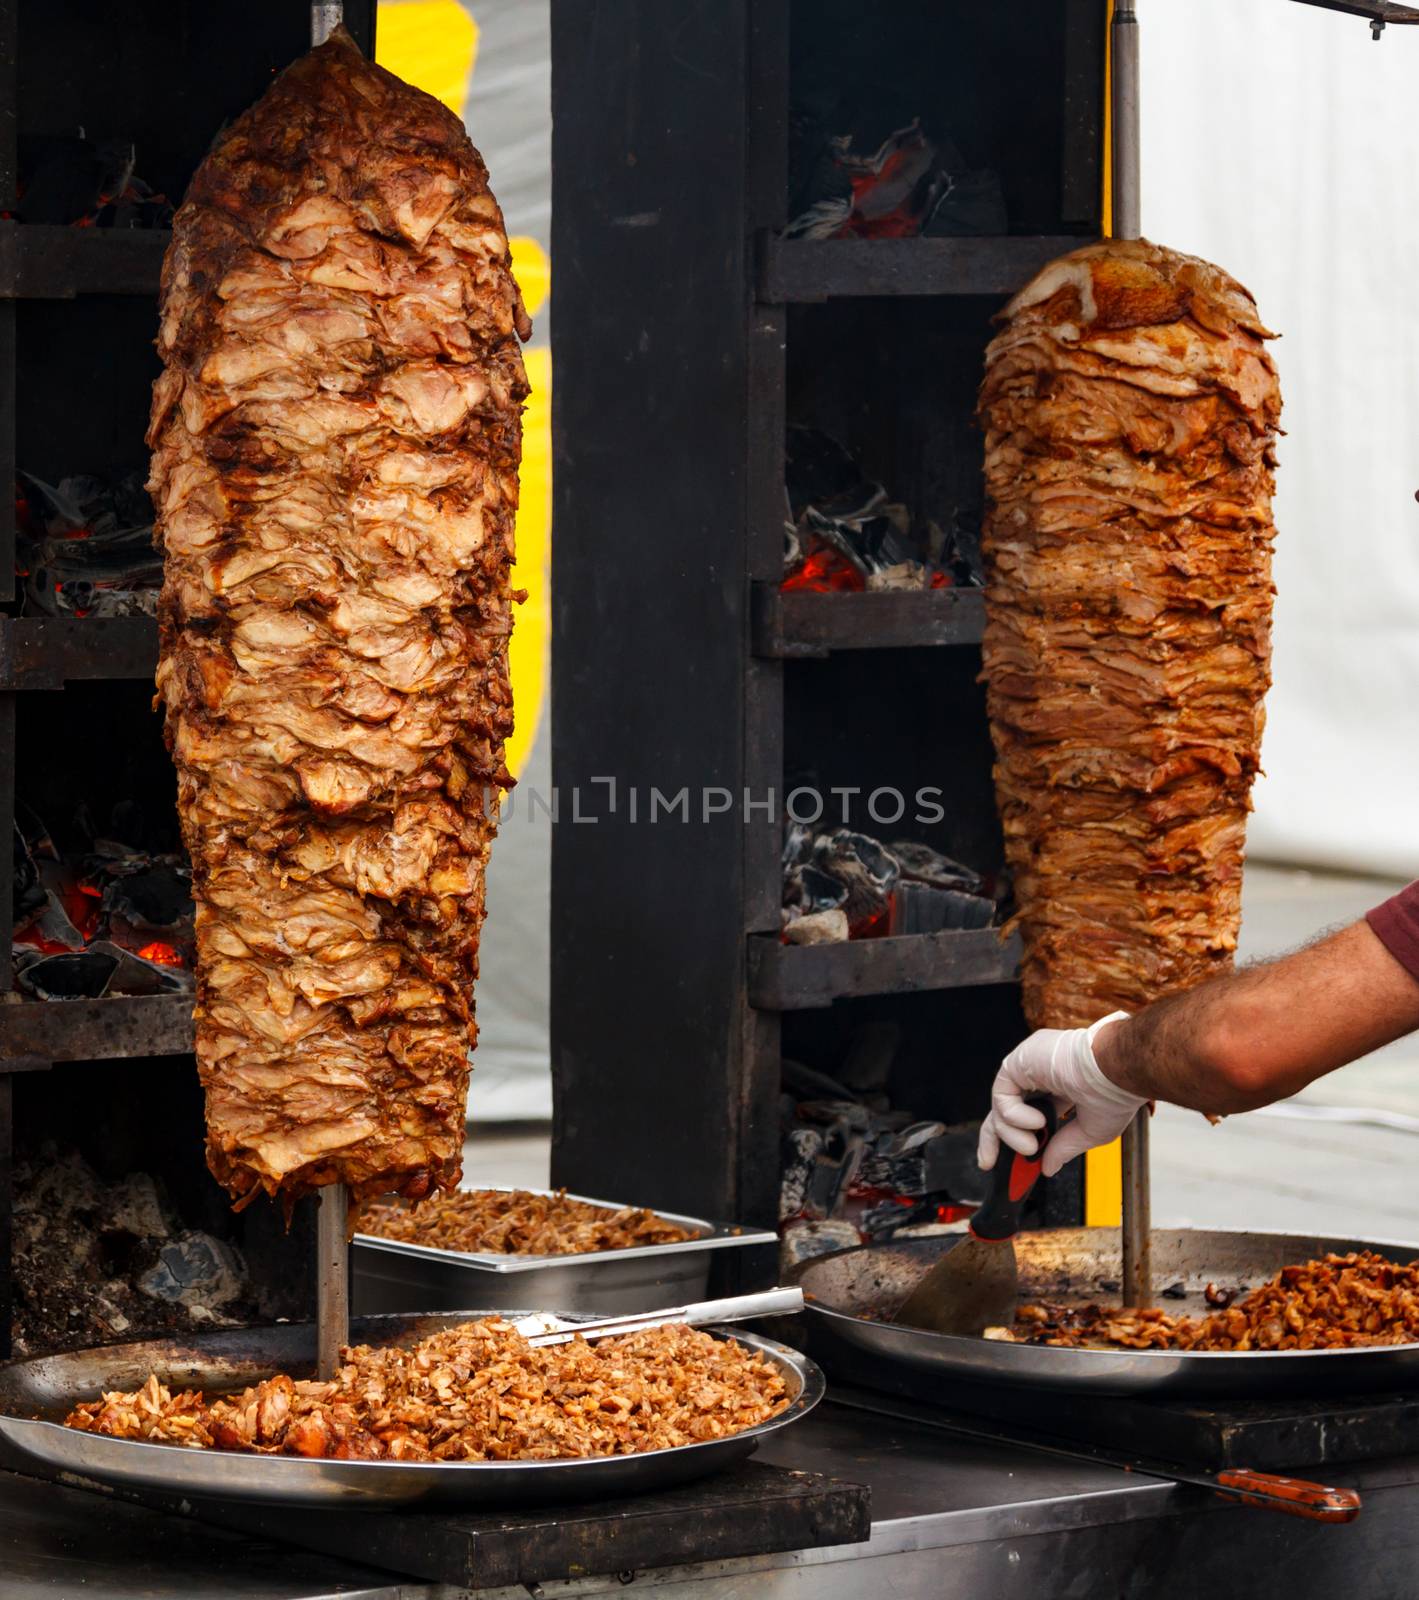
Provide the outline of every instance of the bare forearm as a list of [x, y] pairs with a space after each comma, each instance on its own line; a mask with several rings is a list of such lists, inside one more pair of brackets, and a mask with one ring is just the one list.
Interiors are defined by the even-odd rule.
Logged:
[[1094, 1054], [1106, 1077], [1131, 1092], [1212, 1113], [1244, 1111], [1290, 1095], [1326, 1073], [1419, 1027], [1419, 983], [1397, 962], [1365, 922], [1360, 922], [1276, 962], [1243, 970], [1160, 1001], [1099, 1032]]

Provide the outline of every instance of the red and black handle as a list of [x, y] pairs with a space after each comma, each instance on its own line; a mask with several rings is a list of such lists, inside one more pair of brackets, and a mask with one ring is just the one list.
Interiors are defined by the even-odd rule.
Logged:
[[1045, 1148], [1058, 1129], [1059, 1119], [1052, 1097], [1032, 1096], [1025, 1102], [1045, 1115], [1045, 1124], [1037, 1132], [1037, 1147], [1034, 1155], [1025, 1157], [1012, 1150], [1002, 1140], [994, 1167], [990, 1170], [987, 1197], [969, 1221], [969, 1233], [980, 1239], [996, 1242], [1013, 1238], [1019, 1231], [1023, 1208], [1039, 1177]]
[[1361, 1498], [1355, 1491], [1285, 1476], [1233, 1467], [1216, 1474], [1214, 1491], [1228, 1498], [1235, 1498], [1248, 1505], [1310, 1520], [1333, 1524], [1354, 1521], [1361, 1509]]

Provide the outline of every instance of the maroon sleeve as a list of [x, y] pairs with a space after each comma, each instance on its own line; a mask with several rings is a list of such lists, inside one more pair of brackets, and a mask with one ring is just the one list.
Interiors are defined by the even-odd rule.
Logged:
[[1415, 978], [1419, 980], [1419, 882], [1415, 882], [1368, 913], [1365, 920], [1391, 953]]

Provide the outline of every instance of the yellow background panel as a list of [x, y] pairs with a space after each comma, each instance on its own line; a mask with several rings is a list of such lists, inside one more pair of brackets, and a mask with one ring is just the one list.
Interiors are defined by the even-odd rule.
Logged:
[[376, 62], [400, 78], [433, 95], [461, 117], [477, 53], [478, 30], [474, 20], [456, 0], [380, 0], [376, 24]]

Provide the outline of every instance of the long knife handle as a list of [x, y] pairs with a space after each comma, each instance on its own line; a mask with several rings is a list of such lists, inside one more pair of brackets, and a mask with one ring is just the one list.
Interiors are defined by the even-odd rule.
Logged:
[[1246, 1504], [1313, 1521], [1332, 1524], [1352, 1522], [1359, 1514], [1362, 1502], [1359, 1494], [1353, 1490], [1333, 1487], [1310, 1481], [1247, 1469], [1229, 1469], [1216, 1474], [1216, 1492], [1227, 1498], [1236, 1498]]
[[1038, 1132], [1036, 1153], [1028, 1157], [1018, 1154], [1002, 1142], [995, 1164], [990, 1173], [986, 1198], [969, 1221], [969, 1232], [978, 1238], [989, 1241], [1004, 1241], [1018, 1234], [1023, 1208], [1039, 1177], [1045, 1149], [1057, 1130], [1059, 1117], [1051, 1096], [1032, 1096], [1025, 1102], [1045, 1115], [1045, 1124]]

